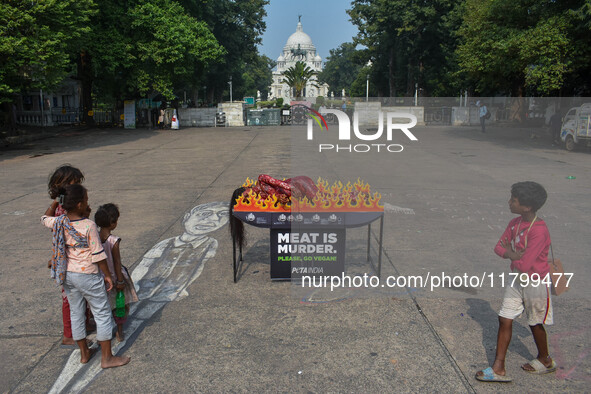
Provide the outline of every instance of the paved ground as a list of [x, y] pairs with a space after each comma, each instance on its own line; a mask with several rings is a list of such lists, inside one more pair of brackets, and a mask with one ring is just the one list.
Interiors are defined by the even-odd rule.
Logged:
[[[222, 391], [313, 392], [377, 392], [442, 391], [446, 392], [531, 391], [590, 391], [591, 381], [589, 292], [586, 285], [591, 275], [587, 247], [591, 229], [591, 153], [585, 150], [569, 153], [551, 144], [542, 129], [537, 132], [540, 138], [531, 139], [529, 130], [489, 126], [487, 134], [480, 134], [477, 128], [417, 127], [413, 129], [420, 141], [397, 140], [406, 147], [401, 153], [355, 154], [346, 152], [317, 154], [314, 145], [300, 141], [303, 130], [287, 128], [243, 128], [167, 130], [64, 130], [56, 137], [29, 142], [0, 151], [0, 222], [4, 230], [0, 235], [0, 293], [3, 303], [0, 313], [0, 392], [44, 392], [65, 387], [66, 391], [110, 392], [114, 386], [121, 392], [218, 392]], [[185, 298], [145, 310], [126, 330], [134, 332], [120, 351], [133, 359], [125, 368], [102, 371], [94, 363], [78, 370], [76, 351], [61, 348], [61, 296], [48, 276], [47, 267], [51, 237], [38, 221], [49, 203], [46, 192], [47, 177], [54, 168], [68, 161], [84, 170], [92, 208], [107, 202], [117, 202], [122, 213], [116, 233], [123, 238], [122, 258], [132, 271], [157, 242], [183, 234], [182, 219], [193, 207], [203, 203], [229, 200], [231, 192], [247, 178], [263, 173], [284, 177], [302, 174], [347, 182], [362, 178], [381, 194], [386, 205], [383, 276], [440, 274], [499, 275], [507, 270], [507, 262], [495, 256], [492, 249], [510, 217], [507, 204], [511, 183], [528, 178], [546, 185], [550, 199], [541, 212], [548, 222], [556, 253], [574, 275], [573, 288], [567, 296], [554, 299], [556, 324], [548, 328], [551, 352], [561, 368], [554, 374], [533, 377], [518, 367], [537, 354], [525, 318], [517, 319], [507, 361], [508, 373], [515, 381], [506, 385], [475, 382], [473, 374], [493, 361], [497, 327], [496, 314], [503, 293], [498, 283], [481, 288], [461, 287], [431, 291], [419, 288], [366, 290], [345, 288], [333, 293], [320, 290], [299, 290], [289, 283], [269, 280], [268, 231], [250, 227], [240, 282], [232, 283], [231, 246], [227, 226], [209, 235], [219, 243]], [[349, 273], [372, 272], [362, 261], [363, 229], [347, 231]]]

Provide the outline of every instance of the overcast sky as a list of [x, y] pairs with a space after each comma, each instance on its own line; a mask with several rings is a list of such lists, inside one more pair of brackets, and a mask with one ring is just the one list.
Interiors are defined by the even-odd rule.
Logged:
[[266, 6], [267, 15], [265, 19], [266, 25], [266, 30], [262, 38], [262, 44], [259, 49], [260, 53], [266, 55], [275, 61], [280, 54], [289, 36], [295, 32], [298, 21], [298, 15], [302, 15], [301, 21], [303, 26], [303, 31], [310, 36], [319, 54], [324, 62], [329, 54], [329, 50], [334, 49], [344, 42], [352, 42], [352, 37], [357, 34], [357, 29], [349, 20], [346, 10], [352, 7], [350, 0], [271, 0], [270, 4]]

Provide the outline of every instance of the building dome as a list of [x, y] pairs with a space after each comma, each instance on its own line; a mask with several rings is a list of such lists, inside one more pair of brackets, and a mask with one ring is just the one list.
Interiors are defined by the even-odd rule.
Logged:
[[[298, 22], [295, 32], [289, 36], [281, 54], [277, 59], [276, 69], [272, 72], [273, 76], [273, 80], [272, 84], [269, 88], [269, 99], [280, 98], [290, 100], [295, 93], [293, 88], [288, 85], [284, 78], [284, 73], [299, 62], [302, 62], [316, 72], [321, 72], [323, 68], [322, 59], [317, 52], [310, 36], [304, 32], [301, 21]], [[315, 75], [308, 82], [302, 92], [304, 96], [313, 100], [317, 97], [322, 96], [327, 97], [329, 93], [329, 86], [325, 83], [319, 83]]]
[[301, 48], [305, 48], [307, 49], [311, 48], [315, 48], [313, 44], [312, 40], [309, 35], [304, 32], [302, 26], [301, 22], [298, 22], [295, 34], [294, 32], [288, 39], [285, 48], [289, 49], [298, 47], [298, 44]]

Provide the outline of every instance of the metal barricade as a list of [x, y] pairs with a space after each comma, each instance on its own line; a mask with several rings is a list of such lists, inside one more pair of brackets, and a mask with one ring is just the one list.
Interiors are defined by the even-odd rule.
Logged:
[[222, 126], [226, 127], [227, 126], [226, 117], [226, 113], [224, 112], [217, 112], [216, 115], [215, 124], [216, 128], [218, 126]]

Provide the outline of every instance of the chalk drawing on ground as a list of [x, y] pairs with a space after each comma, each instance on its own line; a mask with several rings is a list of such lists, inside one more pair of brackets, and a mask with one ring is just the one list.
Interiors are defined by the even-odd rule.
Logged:
[[[223, 227], [228, 221], [228, 204], [223, 202], [212, 202], [196, 206], [185, 215], [182, 222], [184, 229], [184, 234], [163, 240], [152, 247], [144, 256], [131, 275], [140, 301], [131, 305], [129, 310], [128, 323], [125, 329], [125, 340], [119, 343], [112, 341], [112, 351], [115, 355], [131, 346], [137, 337], [153, 316], [171, 301], [179, 300], [189, 295], [187, 289], [200, 275], [206, 262], [216, 255], [218, 244], [217, 240], [207, 235]], [[75, 349], [70, 356], [61, 372], [49, 392], [54, 393], [66, 392], [73, 393], [81, 392], [102, 370], [100, 363], [100, 351], [86, 364], [80, 364], [80, 351]]]

